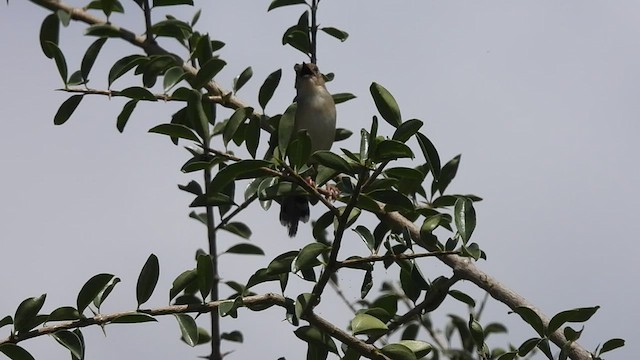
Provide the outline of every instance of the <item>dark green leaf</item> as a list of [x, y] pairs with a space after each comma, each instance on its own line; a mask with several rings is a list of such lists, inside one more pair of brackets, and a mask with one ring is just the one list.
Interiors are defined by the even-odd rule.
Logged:
[[153, 0], [153, 7], [167, 6], [180, 5], [189, 5], [193, 6], [193, 0]]
[[165, 92], [167, 92], [178, 83], [184, 79], [185, 75], [185, 70], [180, 66], [174, 66], [166, 71], [164, 75], [163, 82], [163, 87]]
[[15, 331], [20, 332], [25, 332], [30, 330], [38, 324], [37, 319], [38, 312], [40, 311], [44, 303], [46, 298], [46, 293], [36, 298], [30, 298], [23, 300], [16, 310], [14, 317], [14, 327]]
[[88, 27], [85, 31], [85, 36], [106, 37], [117, 38], [122, 36], [119, 29], [109, 24], [95, 24], [97, 25], [92, 25]]
[[461, 155], [458, 155], [448, 162], [442, 167], [440, 175], [437, 181], [437, 188], [442, 195], [448, 186], [456, 175], [460, 161]]
[[198, 89], [203, 87], [210, 81], [223, 69], [226, 64], [225, 61], [218, 58], [212, 58], [204, 64], [195, 77], [193, 84], [193, 89]]
[[48, 50], [49, 54], [51, 54], [55, 61], [60, 75], [66, 87], [67, 84], [68, 70], [66, 60], [63, 54], [59, 48], [56, 44], [50, 41], [46, 41], [45, 46]]
[[335, 93], [337, 94], [332, 94], [332, 97], [336, 105], [356, 98], [356, 96], [350, 93]]
[[157, 320], [152, 316], [148, 314], [144, 313], [137, 313], [133, 314], [127, 314], [119, 316], [109, 323], [115, 324], [120, 323], [120, 324], [152, 322], [157, 322]]
[[204, 110], [202, 94], [196, 90], [191, 90], [187, 96], [187, 118], [190, 124], [190, 128], [194, 129], [201, 139], [207, 139], [210, 137], [209, 120]]
[[365, 243], [371, 252], [373, 253], [377, 250], [375, 247], [375, 240], [372, 233], [371, 233], [369, 229], [361, 225], [358, 225], [354, 230], [362, 239]]
[[101, 305], [106, 299], [112, 291], [115, 286], [122, 280], [117, 277], [115, 277], [110, 281], [106, 284], [106, 285], [98, 294], [93, 300], [93, 304], [97, 307], [99, 313]]
[[601, 349], [599, 353], [601, 354], [621, 347], [625, 345], [625, 339], [615, 338], [607, 341], [603, 344]]
[[225, 251], [225, 253], [241, 254], [248, 255], [263, 255], [265, 254], [263, 250], [259, 247], [255, 245], [247, 243], [241, 243], [230, 247], [230, 248]]
[[154, 291], [158, 281], [160, 268], [158, 259], [156, 255], [151, 254], [146, 261], [140, 273], [137, 281], [136, 292], [137, 303], [138, 308], [150, 298]]
[[255, 159], [257, 154], [257, 150], [259, 145], [261, 126], [260, 128], [260, 121], [258, 117], [251, 117], [248, 125], [245, 132], [245, 137], [246, 137], [245, 141], [247, 149], [250, 155]]
[[75, 320], [80, 319], [80, 315], [78, 311], [74, 308], [69, 306], [63, 306], [65, 307], [60, 307], [56, 309], [48, 316], [47, 321], [62, 321]]
[[278, 127], [278, 147], [281, 154], [286, 154], [288, 145], [291, 140], [293, 134], [295, 121], [295, 115], [297, 104], [293, 103], [286, 109], [284, 113], [280, 119]]
[[261, 107], [264, 110], [266, 106], [271, 99], [280, 81], [282, 73], [282, 69], [278, 69], [270, 74], [265, 80], [259, 90], [258, 100]]
[[400, 126], [402, 122], [399, 106], [389, 91], [381, 85], [374, 82], [370, 87], [370, 91], [379, 113], [389, 124], [396, 128]]
[[341, 30], [334, 27], [324, 27], [320, 29], [320, 30], [338, 39], [342, 42], [346, 41], [349, 35], [347, 32]]
[[423, 358], [431, 352], [433, 348], [430, 344], [423, 341], [415, 340], [401, 340], [398, 344], [405, 346], [411, 350], [415, 354], [416, 358]]
[[332, 338], [327, 334], [323, 332], [315, 327], [309, 326], [301, 326], [294, 331], [294, 334], [300, 339], [308, 343], [317, 345], [321, 347], [326, 351], [336, 354], [338, 354], [337, 348]]
[[439, 156], [437, 151], [435, 147], [431, 141], [425, 136], [421, 133], [416, 133], [416, 134], [419, 145], [424, 155], [430, 170], [436, 181], [440, 176], [441, 170], [440, 165], [441, 167]]
[[55, 14], [49, 14], [43, 21], [40, 31], [40, 44], [43, 52], [47, 58], [53, 58], [54, 54], [47, 43], [50, 42], [57, 46], [59, 43], [59, 32], [60, 22], [58, 18]]
[[471, 308], [475, 307], [475, 302], [473, 298], [472, 298], [468, 295], [460, 291], [456, 290], [450, 290], [448, 294], [457, 300], [462, 302], [466, 304]]
[[455, 224], [459, 234], [461, 235], [464, 244], [466, 244], [470, 238], [475, 228], [476, 224], [476, 215], [475, 210], [473, 206], [473, 202], [469, 199], [461, 197], [455, 202], [454, 213], [454, 218]]
[[353, 167], [345, 160], [341, 157], [329, 151], [317, 151], [312, 155], [312, 159], [318, 163], [327, 167], [334, 170], [338, 171], [340, 173], [351, 174], [355, 173]]
[[551, 318], [548, 328], [548, 333], [550, 334], [554, 332], [561, 327], [564, 323], [569, 322], [575, 323], [584, 322], [590, 319], [595, 313], [599, 309], [599, 305], [594, 307], [584, 308], [579, 308], [560, 312]]
[[379, 201], [385, 204], [385, 211], [406, 211], [414, 209], [414, 206], [411, 200], [406, 196], [396, 191], [392, 190], [377, 190], [366, 194], [371, 198], [375, 200]]
[[62, 103], [54, 117], [54, 125], [61, 125], [65, 123], [70, 117], [76, 109], [82, 100], [84, 95], [73, 95], [64, 102]]
[[405, 144], [399, 141], [395, 140], [383, 140], [376, 145], [375, 152], [373, 156], [373, 160], [378, 163], [381, 162], [399, 159], [400, 158], [413, 158], [414, 155], [410, 148]]
[[77, 297], [77, 309], [80, 314], [82, 314], [89, 304], [99, 297], [112, 282], [116, 277], [111, 274], [104, 273], [93, 276], [84, 284]]
[[265, 160], [243, 160], [236, 163], [228, 165], [218, 172], [214, 178], [208, 186], [208, 193], [216, 193], [220, 192], [230, 183], [236, 180], [256, 177], [257, 173], [261, 172], [261, 168], [270, 166], [272, 164]]
[[108, 75], [108, 87], [110, 88], [113, 82], [133, 68], [137, 66], [147, 60], [146, 56], [136, 54], [127, 56], [118, 60], [111, 68]]
[[530, 353], [538, 344], [541, 340], [540, 338], [531, 338], [522, 343], [518, 349], [518, 356], [523, 357]]
[[243, 342], [243, 336], [241, 332], [239, 331], [233, 331], [229, 333], [225, 332], [221, 334], [221, 339], [228, 340], [226, 341], [231, 341], [241, 343]]
[[542, 321], [538, 315], [535, 311], [528, 307], [518, 307], [513, 310], [517, 314], [526, 322], [533, 327], [533, 328], [540, 336], [544, 336], [544, 326]]
[[411, 119], [402, 123], [395, 131], [393, 135], [392, 139], [405, 143], [409, 138], [417, 133], [423, 125], [423, 122], [417, 119]]
[[296, 272], [300, 270], [309, 269], [321, 264], [317, 259], [320, 254], [328, 252], [330, 249], [330, 247], [324, 244], [320, 243], [311, 243], [302, 248], [296, 257], [292, 271]]
[[273, 0], [269, 6], [268, 11], [281, 7], [285, 6], [301, 4], [305, 4], [305, 0]]
[[82, 77], [86, 82], [90, 72], [101, 49], [104, 44], [107, 40], [107, 38], [100, 38], [91, 44], [85, 53], [81, 63], [81, 69], [80, 69]]
[[234, 77], [233, 86], [234, 92], [238, 92], [251, 78], [253, 75], [253, 71], [251, 67], [248, 67], [242, 71], [235, 79]]
[[363, 281], [361, 287], [360, 295], [361, 299], [364, 299], [372, 288], [373, 284], [372, 270], [367, 270], [363, 278]]
[[1, 328], [7, 325], [13, 324], [13, 318], [10, 316], [8, 315], [1, 319], [0, 320], [0, 328]]
[[250, 238], [252, 234], [251, 230], [246, 224], [239, 222], [231, 222], [221, 227], [223, 229], [241, 237], [245, 239], [249, 239]]
[[182, 273], [173, 281], [172, 286], [170, 290], [170, 296], [169, 300], [171, 300], [187, 287], [193, 283], [197, 280], [197, 274], [195, 270], [187, 270]]
[[350, 137], [353, 133], [349, 130], [342, 128], [337, 128], [336, 130], [335, 137], [334, 141], [336, 142], [340, 141], [345, 140]]
[[182, 138], [196, 142], [201, 142], [198, 138], [193, 132], [193, 131], [184, 125], [178, 124], [161, 124], [156, 126], [149, 130], [150, 133], [156, 133], [178, 138]]
[[133, 99], [133, 100], [128, 101], [124, 106], [117, 118], [117, 123], [116, 125], [119, 132], [122, 133], [129, 119], [137, 104], [139, 100], [137, 100]]
[[224, 129], [223, 135], [224, 145], [227, 146], [234, 136], [238, 130], [240, 126], [247, 118], [253, 114], [253, 108], [249, 107], [237, 108], [229, 119]]
[[395, 360], [416, 360], [417, 358], [416, 356], [407, 346], [399, 344], [388, 344], [381, 349], [381, 352], [389, 358]]
[[203, 299], [206, 299], [210, 292], [212, 288], [213, 282], [213, 266], [211, 258], [208, 254], [200, 254], [197, 258], [197, 280], [200, 293]]
[[52, 334], [52, 336], [55, 340], [66, 348], [70, 351], [73, 359], [84, 359], [84, 350], [83, 345], [79, 337], [74, 333], [70, 331], [66, 330], [60, 330]]
[[286, 32], [283, 40], [284, 44], [288, 44], [294, 48], [298, 50], [304, 54], [310, 54], [310, 41], [308, 32], [298, 29], [294, 29]]
[[157, 101], [155, 95], [145, 88], [136, 86], [131, 87], [121, 90], [120, 94], [126, 97], [138, 100]]
[[0, 345], [0, 352], [6, 355], [9, 359], [14, 360], [35, 360], [31, 354], [23, 348], [17, 345], [10, 343], [4, 343]]
[[364, 334], [369, 335], [374, 335], [386, 332], [388, 329], [386, 325], [382, 321], [375, 317], [364, 313], [360, 313], [355, 316], [351, 321], [351, 330], [354, 335]]
[[190, 316], [186, 314], [173, 314], [178, 322], [182, 336], [182, 338], [189, 346], [193, 346], [197, 345], [198, 341], [198, 332], [196, 323], [194, 319]]

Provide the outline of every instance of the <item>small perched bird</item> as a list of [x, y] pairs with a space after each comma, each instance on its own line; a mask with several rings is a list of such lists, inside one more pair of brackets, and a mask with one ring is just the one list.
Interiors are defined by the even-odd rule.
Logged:
[[[294, 134], [302, 130], [307, 130], [311, 143], [311, 153], [320, 150], [330, 150], [335, 138], [336, 124], [336, 108], [332, 96], [326, 89], [324, 79], [317, 66], [313, 63], [304, 63], [293, 66], [296, 73], [296, 79], [295, 86], [297, 93], [295, 100], [297, 104], [294, 126]], [[289, 236], [294, 237], [297, 232], [299, 221], [307, 222], [310, 216], [309, 203], [305, 196], [297, 195], [285, 196], [282, 201], [280, 215], [280, 221], [282, 225], [287, 227]]]

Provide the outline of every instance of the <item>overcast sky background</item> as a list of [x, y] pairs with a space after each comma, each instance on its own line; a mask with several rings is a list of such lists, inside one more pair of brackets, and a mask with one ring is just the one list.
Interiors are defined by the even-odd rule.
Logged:
[[[393, 92], [405, 119], [418, 118], [426, 122], [423, 130], [436, 145], [444, 163], [461, 152], [463, 161], [449, 193], [474, 193], [486, 199], [477, 205], [478, 225], [474, 238], [490, 257], [477, 265], [531, 301], [550, 316], [565, 309], [601, 305], [599, 312], [588, 322], [580, 343], [590, 350], [613, 336], [627, 339], [627, 346], [608, 355], [607, 359], [629, 359], [640, 352], [636, 325], [640, 322], [637, 251], [639, 183], [640, 125], [640, 4], [636, 1], [405, 1], [401, 2], [324, 0], [319, 15], [321, 25], [339, 27], [351, 35], [345, 44], [327, 36], [320, 36], [319, 63], [322, 72], [334, 72], [337, 78], [327, 86], [331, 92], [352, 92], [359, 98], [338, 106], [338, 124], [358, 134], [376, 112], [367, 87], [374, 80]], [[190, 196], [176, 188], [198, 174], [181, 174], [179, 169], [189, 154], [163, 136], [146, 133], [155, 124], [169, 122], [175, 104], [139, 104], [123, 134], [116, 132], [115, 120], [126, 100], [87, 96], [67, 125], [54, 127], [52, 117], [68, 95], [54, 90], [63, 87], [53, 61], [43, 56], [38, 41], [39, 25], [48, 12], [26, 1], [15, 0], [0, 10], [0, 79], [0, 117], [3, 129], [0, 144], [0, 269], [1, 277], [0, 316], [12, 315], [22, 299], [48, 293], [44, 311], [75, 303], [77, 293], [89, 276], [105, 271], [123, 278], [101, 310], [106, 313], [136, 308], [135, 285], [139, 271], [150, 252], [160, 258], [161, 279], [148, 307], [166, 306], [171, 282], [182, 271], [193, 267], [194, 250], [206, 247], [204, 227], [188, 217]], [[253, 66], [254, 78], [238, 95], [257, 108], [257, 89], [268, 74], [281, 67], [284, 77], [267, 113], [281, 113], [294, 96], [292, 64], [306, 59], [293, 49], [279, 45], [283, 31], [296, 21], [303, 8], [298, 6], [266, 12], [269, 1], [208, 1], [170, 11], [188, 21], [199, 6], [204, 10], [197, 29], [227, 43], [220, 55], [229, 63], [217, 79], [225, 88], [246, 66]], [[98, 328], [86, 328], [87, 359], [140, 358], [192, 358], [208, 354], [206, 347], [192, 349], [180, 342], [176, 322], [168, 316], [156, 324], [108, 326], [106, 339]], [[225, 344], [225, 350], [235, 350], [232, 358], [295, 359], [305, 355], [304, 344], [295, 338], [282, 310], [272, 309], [255, 314], [242, 309], [238, 320], [223, 319], [223, 331], [243, 330], [245, 345]], [[304, 226], [298, 239], [290, 240], [277, 220], [277, 210], [263, 211], [256, 205], [239, 218], [252, 224], [253, 242], [269, 252], [265, 257], [222, 256], [221, 267], [224, 279], [245, 282], [255, 268], [266, 266], [275, 255], [304, 246], [311, 233]], [[518, 344], [535, 334], [499, 303], [492, 302], [481, 322], [502, 321], [509, 325], [510, 335], [494, 341]], [[92, 72], [90, 87], [105, 88], [108, 69], [115, 60], [139, 50], [119, 41], [109, 40]], [[81, 56], [93, 39], [82, 38], [83, 24], [63, 29], [60, 42], [71, 72], [79, 68]], [[67, 359], [69, 354], [52, 339], [44, 337], [20, 343], [40, 359]], [[128, 13], [114, 15], [111, 21], [141, 33], [142, 15], [131, 1], [125, 1]], [[344, 327], [350, 317], [348, 309], [332, 297], [318, 311]], [[450, 312], [467, 317], [465, 307], [449, 299], [433, 316], [437, 324]], [[447, 269], [431, 260], [420, 263], [427, 277], [451, 274]], [[345, 291], [356, 299], [362, 279], [344, 282]], [[348, 234], [349, 248], [364, 254], [366, 250], [355, 235]], [[221, 251], [241, 240], [227, 234], [220, 241]], [[294, 282], [290, 296], [309, 289], [308, 284]], [[121, 79], [113, 87], [119, 90], [137, 82]], [[278, 287], [265, 284], [256, 291], [277, 291]], [[356, 147], [355, 138], [338, 146]], [[457, 287], [478, 295], [470, 285]]]

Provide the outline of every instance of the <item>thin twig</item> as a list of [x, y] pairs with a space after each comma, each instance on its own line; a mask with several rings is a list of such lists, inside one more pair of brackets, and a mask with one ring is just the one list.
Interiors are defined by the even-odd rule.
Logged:
[[406, 260], [427, 257], [438, 257], [448, 255], [458, 255], [461, 253], [458, 251], [443, 251], [439, 252], [418, 253], [410, 254], [396, 254], [374, 255], [362, 258], [349, 259], [335, 263], [338, 268], [353, 267], [358, 265], [367, 263], [383, 261], [388, 260]]

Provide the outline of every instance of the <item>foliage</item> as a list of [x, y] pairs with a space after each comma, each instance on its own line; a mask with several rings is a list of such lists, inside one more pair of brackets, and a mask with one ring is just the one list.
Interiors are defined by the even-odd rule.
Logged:
[[[474, 267], [473, 262], [486, 258], [486, 254], [472, 238], [476, 224], [475, 203], [483, 199], [475, 195], [446, 193], [460, 166], [460, 154], [443, 164], [420, 119], [404, 119], [394, 95], [382, 85], [373, 81], [369, 91], [384, 125], [373, 114], [370, 128], [360, 130], [359, 149], [340, 148], [340, 152], [321, 151], [310, 155], [302, 137], [291, 139], [293, 106], [271, 116], [265, 111], [281, 81], [281, 68], [268, 75], [259, 90], [257, 107], [246, 106], [236, 95], [255, 75], [249, 66], [236, 77], [228, 92], [214, 80], [227, 64], [217, 53], [226, 44], [196, 30], [200, 11], [187, 21], [170, 16], [153, 24], [151, 14], [155, 8], [194, 4], [191, 0], [134, 0], [145, 15], [147, 38], [138, 37], [110, 22], [111, 14], [131, 11], [118, 0], [88, 1], [84, 9], [75, 9], [54, 0], [31, 0], [53, 12], [42, 21], [39, 41], [44, 55], [53, 60], [67, 92], [72, 93], [54, 115], [54, 125], [66, 124], [85, 96], [125, 97], [126, 101], [116, 120], [117, 130], [124, 131], [139, 102], [173, 101], [184, 105], [165, 123], [156, 124], [148, 132], [169, 137], [174, 144], [187, 143], [190, 157], [180, 169], [186, 173], [203, 173], [204, 182], [193, 181], [179, 188], [193, 195], [190, 217], [206, 225], [210, 251], [197, 250], [194, 267], [177, 275], [169, 291], [170, 308], [141, 309], [157, 288], [161, 261], [152, 253], [138, 276], [135, 311], [101, 315], [100, 308], [121, 279], [109, 273], [92, 276], [80, 289], [75, 306], [62, 306], [48, 314], [40, 314], [47, 295], [25, 299], [13, 314], [0, 319], [0, 327], [12, 326], [10, 337], [0, 340], [0, 352], [12, 359], [32, 359], [30, 353], [17, 343], [48, 333], [71, 353], [72, 359], [83, 359], [85, 346], [81, 328], [94, 325], [127, 324], [155, 321], [157, 316], [174, 314], [183, 341], [190, 346], [211, 344], [211, 359], [221, 359], [220, 340], [240, 343], [244, 340], [241, 330], [212, 334], [197, 325], [190, 313], [211, 313], [213, 323], [223, 316], [239, 317], [238, 308], [260, 311], [275, 306], [282, 308], [295, 336], [308, 345], [307, 358], [458, 359], [512, 359], [529, 356], [536, 349], [550, 359], [585, 358], [585, 354], [597, 359], [604, 353], [624, 345], [624, 339], [610, 339], [589, 355], [576, 343], [582, 332], [564, 324], [585, 322], [598, 310], [598, 306], [561, 311], [548, 321], [530, 304], [502, 296], [507, 290]], [[315, 221], [310, 242], [274, 257], [266, 268], [257, 269], [250, 278], [225, 281], [234, 293], [221, 300], [217, 258], [225, 253], [253, 256], [266, 254], [258, 245], [246, 242], [252, 235], [250, 224], [234, 221], [234, 217], [256, 201], [265, 209], [292, 191], [303, 192], [328, 210]], [[507, 349], [489, 348], [486, 341], [491, 334], [507, 332], [502, 324], [480, 322], [483, 305], [454, 287], [459, 280], [470, 280], [507, 305], [535, 330], [537, 336]], [[319, 27], [315, 18], [319, 0], [272, 0], [267, 11], [290, 6], [305, 7], [296, 22], [284, 31], [281, 44], [295, 48], [315, 63], [318, 32], [345, 42], [349, 33], [332, 26]], [[350, 305], [355, 311], [346, 331], [313, 313], [329, 283], [339, 288], [339, 271], [361, 274], [361, 298]], [[70, 73], [59, 40], [61, 27], [73, 20], [88, 24], [85, 35], [96, 38], [83, 55], [80, 69]], [[127, 41], [145, 52], [125, 54], [110, 67], [107, 90], [89, 89], [92, 68], [106, 41]], [[465, 316], [450, 315], [443, 331], [433, 326], [429, 317], [449, 297], [467, 304], [470, 312]], [[340, 192], [335, 202], [328, 201], [325, 190], [310, 185], [304, 178], [310, 157], [318, 166], [317, 184], [334, 182]], [[426, 279], [421, 269], [422, 261], [441, 260], [453, 269], [453, 275]], [[340, 254], [342, 240], [348, 237], [360, 237], [370, 252], [366, 254]], [[217, 238], [223, 230], [244, 239], [220, 254], [217, 250]], [[310, 292], [292, 295], [287, 286], [291, 274], [308, 281]], [[374, 279], [375, 267], [397, 268], [398, 278], [393, 281]], [[264, 282], [276, 282], [283, 294], [255, 294], [251, 289]], [[132, 75], [140, 78], [140, 85], [114, 90], [119, 78]], [[176, 41], [186, 50], [181, 55], [168, 52], [159, 43]], [[374, 214], [379, 220], [373, 228], [360, 219], [364, 213]], [[333, 94], [337, 104], [356, 97], [350, 93]], [[337, 142], [353, 135], [348, 129], [337, 129]], [[97, 21], [85, 11], [102, 11], [105, 20]], [[261, 143], [265, 148], [268, 140], [267, 157], [258, 155]], [[376, 282], [382, 284], [379, 292], [370, 292]], [[244, 150], [250, 156], [243, 158], [233, 155]], [[238, 194], [239, 184], [248, 183], [246, 190]], [[560, 348], [555, 356], [551, 344]], [[55, 322], [57, 327], [43, 326]]]

